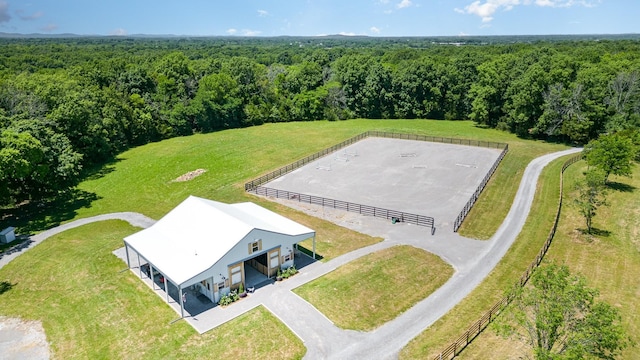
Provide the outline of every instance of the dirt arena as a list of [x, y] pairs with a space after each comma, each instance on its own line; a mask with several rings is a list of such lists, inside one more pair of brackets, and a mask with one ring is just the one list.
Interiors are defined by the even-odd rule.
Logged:
[[436, 226], [441, 230], [451, 229], [453, 222], [499, 156], [502, 150], [471, 146], [385, 138], [369, 137], [308, 164], [264, 185], [267, 187], [405, 212], [434, 217]]

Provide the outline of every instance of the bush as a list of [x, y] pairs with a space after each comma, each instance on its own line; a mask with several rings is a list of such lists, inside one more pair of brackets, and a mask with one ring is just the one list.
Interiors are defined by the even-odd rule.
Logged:
[[227, 295], [223, 295], [218, 302], [218, 305], [225, 306], [229, 305], [236, 301], [237, 301], [241, 298], [240, 297], [236, 291], [233, 291]]
[[286, 279], [287, 278], [292, 276], [299, 272], [298, 271], [295, 267], [296, 266], [291, 266], [283, 271], [282, 273], [282, 277]]
[[227, 295], [223, 295], [220, 299], [218, 303], [218, 305], [225, 306], [229, 305], [234, 302], [233, 298], [231, 296]]

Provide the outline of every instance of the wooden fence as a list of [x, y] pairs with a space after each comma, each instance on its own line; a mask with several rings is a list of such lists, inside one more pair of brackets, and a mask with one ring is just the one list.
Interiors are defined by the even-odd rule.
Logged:
[[453, 227], [453, 231], [457, 232], [462, 224], [462, 223], [481, 194], [502, 160], [505, 156], [508, 151], [508, 145], [504, 144], [503, 150], [498, 158], [483, 179], [481, 183], [475, 191], [458, 216], [455, 221]]
[[431, 228], [432, 235], [435, 233], [434, 218], [428, 216], [420, 215], [365, 205], [353, 203], [332, 199], [314, 196], [270, 188], [266, 187], [258, 186], [251, 191], [259, 195], [280, 198], [327, 207], [333, 208], [350, 212], [358, 213], [364, 215], [388, 219], [393, 221], [404, 222]]
[[[483, 331], [494, 318], [500, 314], [512, 299], [507, 296], [499, 300], [496, 304], [457, 339], [434, 358], [434, 360], [453, 359], [474, 339]], [[527, 283], [535, 269], [539, 266], [548, 250], [554, 237], [561, 214], [563, 193], [563, 174], [568, 167], [581, 159], [583, 155], [576, 155], [566, 161], [563, 165], [560, 176], [560, 193], [558, 205], [553, 225], [546, 240], [538, 254], [515, 285], [522, 287]]]

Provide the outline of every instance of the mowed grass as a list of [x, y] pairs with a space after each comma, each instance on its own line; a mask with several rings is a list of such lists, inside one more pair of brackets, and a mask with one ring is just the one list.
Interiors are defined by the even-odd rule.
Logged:
[[340, 267], [330, 273], [293, 290], [299, 295], [312, 304], [340, 328], [364, 331], [371, 330], [393, 319], [432, 293], [447, 281], [453, 274], [453, 268], [436, 256], [420, 249], [405, 245], [392, 247], [365, 256]]
[[[640, 233], [640, 169], [636, 166], [632, 178], [614, 177], [610, 179], [615, 185], [609, 189], [608, 201], [610, 206], [600, 208], [594, 220], [597, 235], [593, 236], [582, 233], [585, 226], [584, 219], [572, 203], [575, 193], [575, 184], [586, 168], [584, 162], [577, 162], [565, 172], [565, 202], [558, 230], [545, 260], [568, 265], [573, 273], [580, 273], [586, 277], [589, 286], [599, 289], [601, 299], [618, 308], [622, 316], [622, 323], [635, 346], [627, 348], [621, 355], [619, 359], [640, 359], [640, 301], [640, 283], [636, 277], [640, 272], [640, 243], [637, 238]], [[488, 330], [475, 340], [470, 347], [462, 353], [461, 359], [474, 359], [483, 357], [487, 354], [496, 354], [495, 359], [510, 359], [527, 355], [531, 356], [529, 349], [517, 342], [497, 336], [494, 331]]]
[[[504, 296], [506, 290], [517, 281], [536, 256], [547, 237], [552, 225], [558, 203], [559, 189], [559, 176], [562, 165], [567, 158], [563, 158], [555, 161], [545, 168], [540, 177], [530, 214], [520, 234], [503, 259], [484, 281], [463, 300], [444, 316], [410, 342], [401, 352], [400, 359], [431, 359], [448, 346], [481, 317], [499, 300]], [[490, 358], [499, 353], [488, 347], [480, 358]], [[480, 343], [481, 339], [475, 341]]]
[[[201, 336], [184, 321], [170, 323], [180, 316], [129, 271], [122, 271], [127, 266], [110, 252], [122, 245], [122, 238], [137, 230], [123, 221], [104, 221], [69, 230], [47, 240], [16, 259], [0, 270], [0, 278], [12, 284], [12, 288], [0, 295], [3, 315], [42, 321], [55, 359], [167, 359], [242, 358], [301, 359], [307, 351], [300, 339], [263, 307], [259, 307]], [[260, 336], [256, 336], [255, 329], [260, 329]]]
[[[565, 264], [575, 273], [580, 273], [587, 278], [588, 285], [600, 290], [600, 300], [606, 301], [619, 309], [623, 319], [623, 325], [635, 346], [627, 348], [619, 358], [624, 359], [640, 359], [639, 345], [640, 341], [640, 283], [636, 280], [640, 270], [640, 189], [640, 169], [636, 165], [632, 178], [612, 177], [614, 186], [610, 189], [608, 199], [610, 206], [600, 208], [594, 220], [598, 235], [590, 236], [583, 233], [584, 219], [573, 204], [575, 181], [582, 176], [585, 166], [582, 161], [570, 166], [565, 173], [564, 204], [558, 230], [545, 260]], [[548, 219], [548, 215], [539, 216], [541, 209], [554, 207], [551, 195], [547, 205], [535, 207], [524, 232], [505, 259], [485, 282], [457, 307], [434, 326], [415, 339], [403, 352], [403, 358], [429, 358], [434, 356], [458, 336], [499, 298], [508, 285], [514, 282], [507, 273], [520, 276], [522, 270], [513, 260], [520, 258], [529, 263], [536, 254], [523, 249], [528, 248], [538, 251], [551, 223], [535, 221], [537, 217]], [[460, 354], [459, 359], [477, 359], [490, 357], [494, 359], [510, 359], [531, 356], [528, 347], [517, 341], [501, 338], [490, 327]], [[558, 160], [545, 173], [545, 183], [559, 187], [558, 181], [551, 182], [556, 176], [547, 177], [546, 173], [559, 174], [559, 164]], [[492, 299], [484, 308], [478, 307], [484, 298]], [[444, 338], [437, 335], [449, 333], [449, 341], [443, 342]], [[540, 202], [546, 191], [542, 191], [541, 196], [536, 196], [536, 203]], [[470, 313], [476, 307], [477, 316], [472, 317]], [[469, 321], [463, 326], [463, 320]], [[535, 231], [536, 226], [542, 230]]]
[[[464, 235], [487, 239], [497, 228], [506, 214], [517, 189], [519, 179], [527, 163], [536, 156], [566, 148], [561, 145], [522, 140], [508, 133], [478, 127], [468, 121], [391, 120], [355, 120], [340, 122], [320, 122], [273, 124], [172, 139], [129, 150], [81, 184], [79, 197], [59, 206], [38, 208], [38, 212], [9, 211], [24, 232], [35, 232], [78, 218], [120, 211], [135, 211], [158, 219], [191, 194], [225, 202], [253, 201], [316, 230], [317, 252], [326, 260], [382, 240], [349, 230], [265, 199], [244, 193], [243, 183], [249, 180], [368, 130], [388, 131], [480, 140], [508, 142], [511, 150], [463, 226]], [[31, 292], [42, 294], [27, 302], [11, 301], [12, 306], [0, 306], [0, 314], [39, 320], [43, 322], [56, 354], [78, 353], [77, 357], [119, 358], [160, 358], [201, 350], [184, 348], [188, 342], [208, 342], [225, 335], [217, 329], [203, 337], [192, 337], [192, 329], [181, 321], [169, 327], [167, 323], [175, 318], [175, 313], [138, 281], [119, 275], [118, 281], [104, 282], [125, 266], [109, 252], [96, 252], [103, 257], [78, 270], [80, 275], [94, 267], [106, 271], [97, 276], [85, 274], [84, 280], [59, 284], [65, 291], [54, 292], [49, 282], [53, 272], [78, 267], [76, 256], [57, 256], [41, 267], [31, 267], [48, 255], [36, 249], [57, 241], [55, 237], [15, 259], [22, 269], [30, 269], [34, 276], [28, 280], [11, 266], [0, 270], [0, 281], [6, 280], [18, 284], [11, 290], [1, 295], [2, 300], [16, 296], [23, 285], [30, 283]], [[121, 239], [138, 230], [108, 223], [83, 227], [88, 234], [76, 237], [76, 241], [65, 245], [75, 251], [91, 254], [95, 244], [111, 239], [121, 245]], [[95, 292], [103, 285], [107, 285], [111, 295], [91, 296], [82, 301], [71, 295], [58, 297], [53, 294], [79, 294]], [[492, 299], [480, 298], [471, 301], [473, 321]], [[189, 182], [171, 182], [179, 176], [200, 168], [208, 171]], [[105, 316], [119, 306], [132, 311], [118, 312], [116, 317]], [[449, 318], [449, 323], [460, 323], [465, 326], [472, 321]], [[110, 338], [118, 346], [125, 344], [124, 349], [109, 349]], [[116, 261], [118, 265], [105, 268], [99, 263]], [[84, 311], [87, 315], [68, 315], [77, 309]], [[220, 351], [245, 351], [231, 346]], [[202, 345], [205, 353], [209, 351], [209, 345]], [[78, 336], [81, 331], [90, 335]]]
[[[225, 202], [254, 201], [263, 204], [262, 198], [244, 194], [244, 183], [266, 173], [369, 130], [409, 133], [509, 143], [510, 151], [500, 167], [483, 195], [493, 205], [487, 205], [481, 200], [476, 206], [482, 217], [471, 215], [463, 226], [464, 235], [486, 239], [495, 231], [506, 214], [517, 189], [517, 183], [527, 163], [542, 154], [565, 149], [563, 145], [524, 140], [505, 132], [477, 127], [469, 121], [401, 120], [351, 120], [338, 122], [321, 121], [317, 122], [266, 124], [261, 126], [176, 138], [135, 148], [123, 153], [112, 163], [103, 167], [79, 186], [84, 201], [71, 202], [62, 214], [61, 205], [43, 214], [25, 214], [24, 218], [39, 225], [29, 230], [38, 231], [75, 218], [120, 211], [134, 211], [158, 219], [190, 195], [194, 195]], [[201, 168], [208, 171], [188, 182], [171, 182], [185, 173]]]

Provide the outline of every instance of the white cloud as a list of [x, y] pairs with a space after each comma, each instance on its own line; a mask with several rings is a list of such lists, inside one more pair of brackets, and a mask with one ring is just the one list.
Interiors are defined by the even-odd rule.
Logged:
[[378, 34], [382, 31], [380, 29], [374, 26], [370, 28], [370, 31], [373, 33]]
[[24, 10], [18, 9], [20, 10], [16, 10], [16, 13], [20, 19], [26, 21], [35, 20], [43, 16], [45, 14], [41, 11], [39, 11], [32, 14], [26, 14]]
[[236, 36], [234, 35], [245, 36], [255, 36], [259, 35], [262, 31], [259, 31], [247, 29], [238, 30], [234, 28], [230, 28], [225, 32], [229, 35]]
[[39, 29], [45, 32], [52, 32], [58, 29], [58, 26], [55, 24], [51, 23]]
[[592, 7], [597, 5], [602, 0], [590, 0], [592, 1], [586, 0], [535, 0], [535, 5], [545, 7], [570, 7], [575, 5], [588, 7]]
[[494, 19], [494, 15], [498, 10], [507, 11], [511, 10], [516, 6], [527, 5], [532, 5], [540, 7], [551, 7], [555, 8], [576, 6], [581, 6], [590, 7], [594, 6], [602, 0], [599, 0], [523, 0], [477, 0], [462, 8], [464, 9], [455, 8], [454, 10], [459, 13], [470, 14], [475, 15], [481, 18], [483, 23], [489, 23]]
[[269, 15], [268, 11], [264, 10], [257, 10], [259, 18], [260, 17], [267, 17]]
[[401, 2], [396, 5], [396, 7], [400, 9], [409, 7], [413, 5], [411, 0], [402, 0]]
[[340, 32], [337, 34], [344, 36], [356, 36], [356, 33], [350, 32]]
[[10, 22], [11, 18], [11, 17], [9, 13], [9, 4], [5, 1], [0, 1], [0, 23]]
[[110, 35], [119, 36], [125, 36], [127, 35], [127, 31], [125, 29], [121, 28], [118, 28], [110, 32]]
[[247, 29], [243, 29], [241, 32], [243, 36], [256, 36], [260, 34], [262, 32], [260, 31]]

